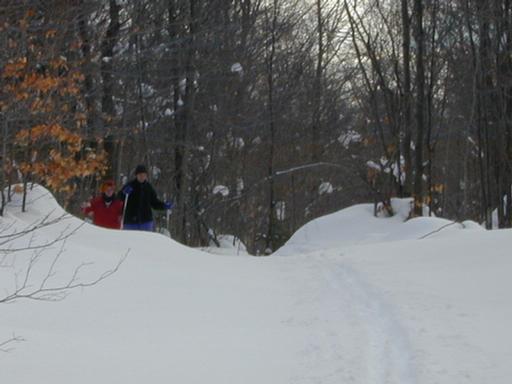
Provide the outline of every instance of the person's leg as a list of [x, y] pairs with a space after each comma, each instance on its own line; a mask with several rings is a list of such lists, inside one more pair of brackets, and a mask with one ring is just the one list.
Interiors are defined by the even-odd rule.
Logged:
[[146, 231], [154, 231], [154, 222], [152, 221], [148, 221], [150, 222], [141, 223], [139, 226], [139, 230]]
[[126, 223], [123, 225], [123, 229], [126, 230], [139, 230], [141, 229], [139, 224]]

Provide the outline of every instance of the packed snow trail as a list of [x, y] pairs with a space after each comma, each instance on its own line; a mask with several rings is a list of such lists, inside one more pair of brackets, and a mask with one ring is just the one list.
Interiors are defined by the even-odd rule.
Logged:
[[[317, 368], [326, 362], [333, 369], [322, 376], [315, 376], [313, 382], [329, 383], [344, 382], [382, 384], [395, 383], [412, 384], [416, 383], [414, 364], [407, 334], [393, 312], [393, 307], [357, 272], [347, 263], [343, 262], [343, 255], [326, 255], [322, 253], [296, 256], [297, 260], [290, 269], [297, 269], [310, 272], [315, 280], [304, 280], [303, 272], [287, 272], [293, 276], [301, 276], [293, 285], [302, 288], [296, 295], [303, 299], [297, 303], [296, 313], [305, 313], [313, 311], [309, 323], [313, 337], [309, 342], [312, 354], [322, 358], [313, 361]], [[304, 298], [309, 296], [310, 300], [304, 303]]]
[[393, 383], [412, 384], [416, 382], [410, 347], [406, 332], [394, 314], [392, 306], [358, 273], [346, 263], [341, 264], [332, 258], [329, 258], [322, 254], [320, 259], [327, 279], [334, 292], [348, 291], [350, 295], [348, 303], [340, 303], [341, 308], [353, 308], [359, 316], [366, 332], [368, 378], [367, 383]]

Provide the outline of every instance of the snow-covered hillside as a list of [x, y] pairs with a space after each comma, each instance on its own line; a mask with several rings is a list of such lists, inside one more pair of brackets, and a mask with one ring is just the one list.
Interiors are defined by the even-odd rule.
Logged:
[[485, 230], [475, 222], [467, 221], [460, 223], [453, 222], [445, 219], [433, 217], [421, 217], [407, 220], [411, 207], [412, 199], [391, 199], [394, 216], [390, 217], [374, 217], [374, 204], [364, 204], [356, 205], [314, 220], [299, 229], [276, 254], [283, 255], [305, 253], [330, 248], [405, 240], [422, 239], [428, 237], [443, 236], [449, 233], [463, 229], [480, 231]]
[[[391, 383], [481, 383], [508, 384], [512, 378], [512, 330], [512, 278], [512, 231], [485, 231], [474, 225], [452, 225], [423, 239], [418, 239], [449, 223], [441, 219], [417, 219], [404, 223], [402, 217], [373, 219], [369, 206], [357, 206], [317, 220], [302, 228], [279, 253], [290, 257], [232, 257], [191, 250], [159, 234], [105, 230], [86, 224], [71, 216], [15, 241], [19, 244], [40, 244], [77, 229], [65, 242], [63, 253], [52, 268], [60, 244], [40, 255], [30, 279], [34, 287], [51, 267], [53, 272], [46, 285], [67, 283], [79, 266], [78, 282], [93, 281], [116, 265], [128, 249], [129, 253], [117, 272], [93, 287], [75, 289], [63, 302], [20, 300], [11, 305], [0, 305], [0, 340], [9, 338], [13, 332], [24, 338], [10, 353], [0, 353], [0, 383], [90, 384], [95, 383], [264, 383]], [[2, 220], [3, 234], [34, 222], [53, 210], [54, 217], [61, 211], [47, 191], [39, 187], [30, 193], [29, 212], [22, 214], [15, 200]], [[5, 248], [0, 280], [2, 292], [12, 291], [17, 270], [18, 283], [25, 277], [23, 270], [34, 251], [9, 254]]]

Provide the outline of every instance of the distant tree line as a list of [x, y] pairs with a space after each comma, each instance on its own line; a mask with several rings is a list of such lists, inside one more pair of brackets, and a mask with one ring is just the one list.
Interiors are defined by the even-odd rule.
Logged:
[[[255, 255], [273, 252], [307, 221], [355, 203], [373, 201], [392, 215], [391, 197], [413, 197], [411, 217], [431, 213], [455, 219], [473, 219], [490, 226], [510, 227], [512, 223], [511, 159], [512, 155], [512, 6], [510, 0], [206, 0], [101, 0], [0, 1], [0, 95], [3, 171], [0, 175], [1, 190], [15, 183], [41, 182], [52, 189], [71, 211], [95, 190], [98, 179], [108, 177], [121, 184], [139, 162], [147, 163], [158, 191], [176, 202], [169, 229], [176, 240], [192, 246], [205, 245], [220, 234], [231, 234], [241, 239]], [[2, 207], [9, 197], [4, 193]]]

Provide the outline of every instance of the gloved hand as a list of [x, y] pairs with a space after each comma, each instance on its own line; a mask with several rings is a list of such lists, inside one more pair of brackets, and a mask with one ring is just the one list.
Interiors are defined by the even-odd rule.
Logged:
[[126, 185], [122, 190], [123, 194], [128, 195], [132, 193], [133, 191], [133, 187], [130, 185]]
[[174, 204], [170, 201], [166, 201], [164, 204], [164, 208], [167, 210], [168, 210], [172, 209], [173, 205]]

